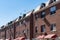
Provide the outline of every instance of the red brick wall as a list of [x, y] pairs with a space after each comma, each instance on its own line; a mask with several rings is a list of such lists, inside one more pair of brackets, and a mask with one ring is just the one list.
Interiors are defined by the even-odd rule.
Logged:
[[[50, 29], [50, 25], [49, 27], [44, 21], [44, 19], [41, 19], [40, 16], [39, 16], [36, 21], [35, 16], [34, 17], [34, 37], [36, 37], [41, 34], [41, 25], [43, 25], [44, 24], [46, 28], [46, 33], [48, 34], [52, 34], [53, 33], [58, 35], [59, 37], [60, 35], [60, 26], [59, 28], [60, 24], [60, 4], [55, 5], [57, 6], [57, 10], [55, 14], [56, 15], [50, 15], [50, 11], [49, 13], [50, 9], [49, 11], [50, 8], [47, 8], [45, 11], [47, 15], [45, 16], [47, 17], [45, 17], [50, 24], [52, 23], [56, 23], [56, 30], [57, 28], [56, 32], [52, 32]], [[38, 31], [39, 32], [35, 33], [35, 29], [36, 25], [38, 27]], [[40, 12], [35, 13], [39, 15], [40, 15]]]

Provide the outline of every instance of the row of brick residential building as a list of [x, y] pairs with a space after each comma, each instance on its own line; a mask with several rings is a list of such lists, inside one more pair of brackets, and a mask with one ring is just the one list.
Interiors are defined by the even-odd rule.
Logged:
[[3, 40], [7, 39], [12, 40], [16, 40], [20, 39], [21, 40], [28, 39], [32, 40], [32, 39], [36, 40], [34, 39], [38, 40], [42, 39], [40, 40], [51, 40], [49, 39], [55, 40], [56, 38], [60, 39], [60, 26], [59, 28], [60, 24], [60, 0], [49, 0], [48, 4], [42, 3], [41, 6], [37, 7], [38, 8], [34, 9], [26, 14], [22, 15], [24, 16], [18, 16], [20, 17], [15, 19], [15, 20], [8, 22], [8, 24], [4, 25], [0, 28], [0, 39], [5, 39]]

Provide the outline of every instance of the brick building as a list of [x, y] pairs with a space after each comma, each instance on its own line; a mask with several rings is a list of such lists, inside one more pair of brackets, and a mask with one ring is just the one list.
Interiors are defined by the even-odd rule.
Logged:
[[16, 40], [25, 38], [23, 39], [31, 39], [29, 40], [35, 39], [33, 40], [38, 39], [36, 40], [40, 39], [38, 40], [42, 39], [43, 40], [49, 40], [50, 39], [55, 40], [56, 38], [60, 39], [60, 26], [59, 28], [60, 24], [60, 0], [51, 0], [47, 3], [49, 4], [42, 3], [41, 6], [40, 6], [36, 9], [29, 12], [27, 13], [29, 14], [24, 14], [23, 16], [19, 16], [19, 18], [17, 18], [17, 19], [10, 22], [6, 25], [2, 26], [2, 28], [0, 30], [0, 39], [7, 39], [14, 40], [15, 39]]

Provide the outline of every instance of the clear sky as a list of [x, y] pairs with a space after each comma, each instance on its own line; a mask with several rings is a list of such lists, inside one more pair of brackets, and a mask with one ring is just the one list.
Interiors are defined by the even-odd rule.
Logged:
[[49, 0], [0, 0], [0, 26], [7, 24], [8, 22], [15, 19], [21, 15], [22, 15], [27, 12], [35, 8], [43, 2], [47, 2]]

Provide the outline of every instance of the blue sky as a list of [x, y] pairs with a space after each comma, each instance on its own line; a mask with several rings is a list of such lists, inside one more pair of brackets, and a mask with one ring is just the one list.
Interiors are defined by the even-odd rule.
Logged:
[[0, 26], [7, 24], [8, 22], [15, 19], [21, 15], [22, 15], [27, 12], [33, 9], [34, 9], [43, 2], [47, 2], [49, 0], [0, 0]]

